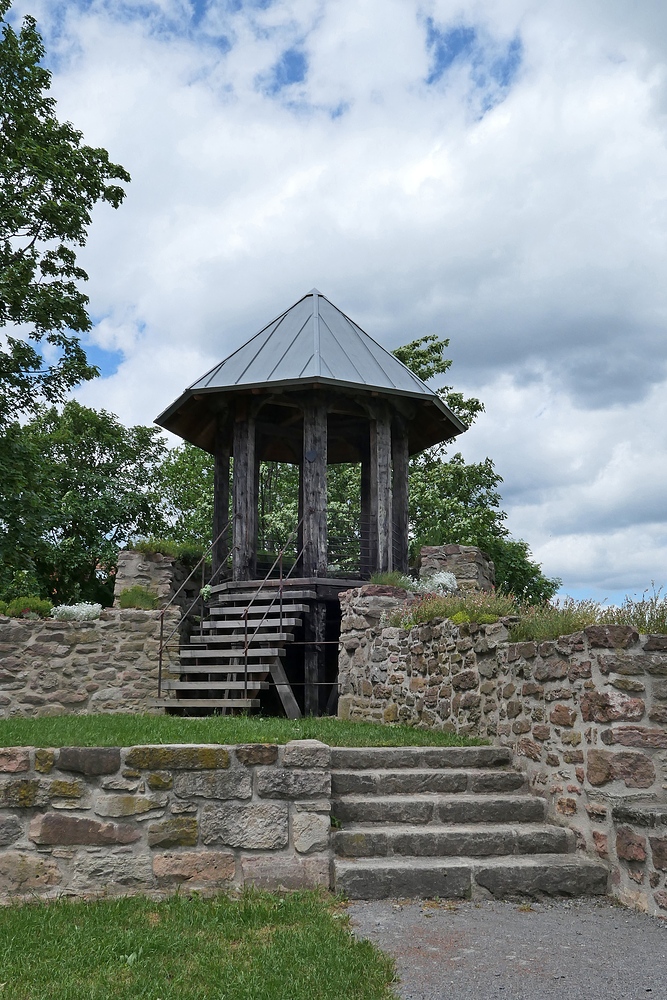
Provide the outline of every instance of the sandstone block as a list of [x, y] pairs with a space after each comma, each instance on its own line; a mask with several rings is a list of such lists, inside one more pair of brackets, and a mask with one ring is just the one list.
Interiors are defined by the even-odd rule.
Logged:
[[121, 891], [126, 887], [150, 887], [154, 883], [151, 858], [147, 856], [134, 856], [130, 854], [113, 854], [106, 852], [96, 855], [81, 853], [76, 860], [73, 887], [76, 891], [89, 890], [103, 890], [111, 894]]
[[645, 651], [667, 651], [667, 635], [649, 635], [644, 647]]
[[638, 861], [642, 862], [646, 860], [646, 838], [642, 836], [635, 834], [630, 827], [619, 827], [617, 831], [616, 842], [616, 849], [618, 857], [630, 861]]
[[645, 711], [645, 702], [639, 698], [631, 698], [615, 692], [609, 692], [589, 691], [581, 698], [581, 709], [582, 717], [585, 722], [592, 722], [605, 723], [622, 720], [636, 720], [641, 719]]
[[331, 757], [331, 748], [317, 740], [295, 740], [287, 743], [283, 751], [282, 760], [283, 767], [290, 768], [319, 769], [330, 769]]
[[626, 648], [638, 642], [639, 634], [633, 627], [621, 625], [591, 625], [584, 628], [584, 633], [591, 647], [598, 648]]
[[167, 771], [156, 771], [148, 774], [146, 778], [146, 782], [149, 788], [155, 791], [168, 790], [173, 787], [174, 780], [172, 775]]
[[174, 783], [174, 793], [181, 798], [189, 798], [194, 796], [217, 799], [249, 799], [252, 795], [252, 773], [244, 769], [219, 772], [194, 772], [177, 774]]
[[649, 839], [651, 848], [654, 867], [661, 870], [667, 870], [667, 838], [651, 837]]
[[100, 816], [121, 817], [126, 816], [139, 815], [166, 807], [168, 799], [166, 795], [157, 795], [147, 796], [127, 794], [112, 794], [99, 797], [95, 804], [95, 813]]
[[271, 744], [249, 744], [236, 747], [235, 754], [238, 761], [245, 766], [262, 765], [269, 765], [276, 762], [278, 755], [278, 746]]
[[280, 768], [259, 768], [256, 773], [256, 788], [259, 796], [265, 798], [295, 799], [300, 798], [329, 796], [331, 789], [331, 776], [329, 772], [319, 771], [291, 770]]
[[95, 845], [130, 844], [137, 841], [141, 835], [138, 830], [127, 824], [101, 823], [92, 819], [69, 816], [58, 813], [46, 813], [34, 817], [30, 825], [29, 838], [37, 844], [64, 845], [84, 844]]
[[49, 782], [49, 796], [51, 800], [59, 798], [67, 799], [78, 800], [84, 797], [88, 790], [86, 784], [79, 780], [73, 780], [55, 779]]
[[667, 706], [654, 706], [649, 713], [649, 720], [656, 723], [667, 724]]
[[195, 885], [209, 887], [225, 887], [235, 879], [235, 858], [233, 852], [223, 851], [165, 853], [157, 855], [153, 858], [153, 873], [161, 883], [184, 882]]
[[185, 846], [195, 846], [198, 838], [198, 824], [196, 818], [182, 817], [174, 817], [148, 826], [148, 843], [150, 847], [160, 846], [164, 847]]
[[607, 745], [618, 744], [626, 746], [648, 749], [667, 749], [667, 729], [652, 729], [643, 727], [625, 726], [614, 729], [604, 730], [601, 734], [601, 741]]
[[561, 814], [567, 816], [574, 815], [577, 811], [577, 804], [576, 800], [570, 797], [565, 798], [559, 798], [556, 803], [556, 810]]
[[288, 803], [279, 803], [239, 804], [230, 802], [222, 805], [210, 803], [202, 807], [201, 830], [202, 842], [207, 845], [219, 843], [231, 847], [241, 847], [259, 850], [266, 850], [286, 847], [288, 842]]
[[55, 751], [48, 749], [36, 749], [35, 754], [35, 771], [47, 774], [53, 769], [55, 762]]
[[56, 862], [50, 859], [14, 851], [8, 851], [0, 854], [0, 893], [8, 894], [36, 892], [58, 885], [62, 879], [60, 871]]
[[292, 834], [294, 847], [300, 854], [308, 854], [328, 850], [329, 840], [331, 826], [328, 814], [305, 812], [295, 812], [292, 818]]
[[592, 835], [596, 851], [599, 856], [603, 858], [608, 857], [608, 836], [598, 831], [593, 831]]
[[617, 753], [601, 750], [589, 750], [587, 756], [587, 775], [589, 783], [595, 786], [599, 786], [615, 780], [624, 780], [626, 787], [649, 788], [657, 778], [652, 760], [643, 754], [622, 752]]
[[38, 780], [32, 779], [8, 779], [0, 783], [0, 805], [12, 808], [30, 808], [48, 805], [48, 792], [46, 786]]
[[532, 730], [532, 734], [534, 738], [541, 741], [545, 741], [549, 739], [551, 734], [551, 728], [547, 725], [535, 725]]
[[17, 817], [11, 814], [0, 815], [0, 846], [6, 846], [15, 842], [22, 834], [23, 830], [22, 825]]
[[611, 685], [617, 689], [626, 692], [631, 692], [635, 693], [645, 691], [645, 686], [644, 682], [632, 677], [616, 677], [611, 680]]
[[534, 674], [535, 680], [540, 682], [558, 680], [562, 679], [568, 675], [569, 664], [561, 658], [551, 658], [551, 657], [537, 664]]
[[64, 747], [59, 750], [58, 763], [59, 770], [78, 772], [88, 776], [111, 774], [119, 770], [120, 766], [120, 748], [77, 747]]
[[667, 891], [663, 890], [654, 893], [654, 899], [657, 905], [662, 909], [667, 910]]
[[542, 747], [537, 743], [527, 738], [523, 738], [518, 741], [516, 751], [518, 756], [524, 756], [535, 761], [540, 761], [542, 754]]
[[196, 746], [182, 745], [170, 746], [140, 746], [131, 748], [126, 755], [126, 766], [145, 770], [205, 770], [224, 769], [229, 767], [229, 751], [223, 747], [215, 745]]
[[11, 747], [7, 748], [0, 748], [0, 772], [23, 772], [30, 770], [30, 755], [28, 749], [20, 747]]
[[567, 727], [571, 728], [574, 724], [578, 714], [566, 704], [557, 704], [551, 711], [550, 716], [550, 720], [554, 725]]
[[279, 889], [311, 889], [320, 886], [328, 888], [330, 884], [330, 859], [326, 854], [309, 857], [270, 857], [266, 856], [244, 857], [241, 862], [244, 883], [264, 889], [274, 890]]

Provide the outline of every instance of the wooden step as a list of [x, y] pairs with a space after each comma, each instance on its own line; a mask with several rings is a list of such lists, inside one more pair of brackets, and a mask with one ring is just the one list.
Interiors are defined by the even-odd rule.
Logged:
[[151, 702], [152, 707], [175, 708], [226, 708], [243, 709], [247, 710], [260, 707], [260, 699], [156, 699]]
[[227, 680], [219, 681], [205, 680], [207, 681], [162, 681], [162, 690], [175, 690], [179, 691], [186, 690], [248, 690], [256, 691], [269, 689], [270, 685], [268, 681], [247, 680], [247, 688], [245, 680], [231, 681]]
[[[194, 646], [198, 646], [203, 644], [207, 646], [214, 645], [216, 646], [223, 645], [236, 648], [240, 645], [242, 650], [245, 640], [245, 634], [234, 634], [236, 635], [214, 636], [192, 636], [189, 641], [190, 645]], [[248, 642], [255, 646], [259, 643], [267, 643], [290, 642], [294, 640], [294, 633], [277, 632], [279, 633], [256, 633], [252, 630], [248, 631]]]
[[[279, 603], [280, 597], [276, 590], [264, 590], [258, 595], [255, 593], [241, 594], [235, 593], [227, 593], [216, 595], [216, 606], [233, 604], [244, 605], [248, 605], [256, 601], [260, 601], [265, 604], [275, 603]], [[317, 595], [315, 591], [305, 590], [294, 590], [290, 589], [283, 592], [283, 602], [299, 600], [317, 600]]]
[[[222, 651], [202, 649], [202, 650], [185, 647], [180, 650], [181, 661], [184, 658], [235, 660], [244, 659], [244, 654], [243, 650], [226, 652]], [[265, 658], [272, 658], [278, 656], [284, 656], [286, 651], [285, 649], [271, 647], [264, 649], [249, 649], [247, 653], [247, 657], [252, 659]]]
[[[187, 675], [188, 677], [201, 675], [205, 677], [212, 675], [226, 675], [243, 676], [246, 672], [243, 664], [237, 665], [232, 665], [204, 664], [200, 666], [192, 665], [187, 664], [181, 667], [180, 671], [181, 675]], [[247, 674], [259, 674], [266, 676], [270, 671], [272, 664], [264, 663], [249, 662], [247, 668]]]
[[[280, 615], [280, 604], [277, 602], [273, 604], [254, 605], [248, 609], [248, 617], [263, 617], [267, 613], [267, 617]], [[238, 620], [243, 614], [244, 608], [213, 605], [209, 607], [209, 612], [212, 617], [229, 617], [233, 616]], [[283, 614], [309, 611], [309, 606], [302, 603], [283, 602]]]
[[[214, 630], [218, 633], [236, 630], [244, 630], [246, 623], [242, 620], [236, 620], [213, 621], [209, 620], [202, 623], [205, 630]], [[270, 615], [261, 624], [250, 618], [248, 622], [249, 628], [259, 628], [263, 630], [275, 627], [280, 625], [281, 620], [279, 615]], [[302, 618], [287, 617], [283, 615], [282, 620], [283, 627], [296, 627], [302, 624]]]

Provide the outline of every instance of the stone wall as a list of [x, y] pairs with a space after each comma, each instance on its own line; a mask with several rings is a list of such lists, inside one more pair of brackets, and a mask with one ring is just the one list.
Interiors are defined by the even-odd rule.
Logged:
[[[88, 622], [62, 622], [49, 619], [34, 621], [0, 616], [0, 718], [41, 716], [103, 712], [151, 712], [151, 702], [157, 695], [158, 654], [160, 627], [160, 612], [110, 609], [102, 612], [100, 619]], [[170, 610], [165, 614], [165, 636], [180, 622], [180, 611]], [[165, 653], [165, 670], [178, 660], [178, 631], [174, 643]]]
[[495, 584], [495, 569], [493, 561], [479, 547], [453, 544], [438, 546], [423, 546], [420, 551], [419, 577], [423, 580], [441, 571], [447, 571], [455, 575], [460, 590], [473, 590], [490, 592]]
[[[168, 603], [190, 574], [192, 567], [170, 556], [166, 556], [159, 553], [146, 553], [139, 551], [124, 549], [119, 552], [114, 587], [114, 605], [119, 606], [120, 593], [136, 585], [144, 587], [157, 595], [159, 608], [164, 607]], [[201, 567], [189, 582], [176, 600], [176, 605], [182, 609], [190, 606], [199, 594], [202, 584]], [[210, 575], [210, 567], [206, 567], [206, 581]]]
[[610, 861], [615, 894], [623, 901], [656, 914], [667, 915], [667, 636], [642, 636], [625, 626], [592, 626], [556, 641], [509, 643], [507, 621], [485, 626], [454, 625], [446, 619], [406, 630], [384, 626], [383, 615], [400, 604], [402, 595], [368, 585], [341, 595], [342, 615], [339, 669], [339, 718], [398, 722], [478, 735], [512, 747], [527, 771], [534, 791], [547, 799], [553, 819], [574, 829], [581, 849]]
[[318, 742], [305, 740], [284, 745], [208, 746], [141, 746], [129, 748], [65, 748], [54, 750], [17, 747], [0, 749], [0, 898], [22, 898], [170, 892], [177, 888], [224, 889], [252, 884], [264, 888], [330, 886], [330, 748]]

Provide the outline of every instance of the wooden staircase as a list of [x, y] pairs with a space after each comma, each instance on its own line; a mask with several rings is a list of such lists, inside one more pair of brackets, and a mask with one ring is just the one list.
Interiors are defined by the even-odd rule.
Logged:
[[284, 669], [282, 659], [309, 609], [308, 601], [316, 600], [316, 592], [306, 589], [286, 588], [281, 599], [277, 585], [270, 585], [261, 588], [226, 584], [213, 587], [208, 619], [202, 623], [202, 633], [180, 648], [180, 671], [178, 679], [170, 678], [162, 680], [161, 695], [153, 704], [157, 707], [182, 710], [249, 711], [260, 707], [260, 692], [268, 690], [272, 681], [288, 718], [299, 718], [301, 713]]

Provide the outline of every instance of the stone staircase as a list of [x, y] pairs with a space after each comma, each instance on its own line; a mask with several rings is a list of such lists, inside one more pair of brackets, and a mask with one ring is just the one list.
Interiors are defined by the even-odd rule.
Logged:
[[[299, 718], [301, 713], [287, 678], [282, 662], [288, 644], [293, 641], [296, 629], [302, 626], [303, 614], [309, 611], [308, 601], [317, 597], [314, 592], [292, 588], [285, 593], [281, 603], [274, 585], [259, 591], [256, 583], [250, 586], [241, 584], [234, 587], [224, 584], [212, 588], [213, 599], [209, 609], [209, 617], [202, 625], [202, 636], [192, 636], [188, 645], [180, 646], [181, 673], [178, 679], [167, 679], [162, 682], [163, 697], [154, 701], [155, 706], [163, 708], [248, 711], [260, 707], [260, 692], [269, 688], [271, 677], [288, 718]], [[245, 642], [246, 638], [246, 610], [248, 643], [246, 676]]]
[[576, 854], [573, 831], [546, 822], [546, 801], [529, 793], [523, 774], [513, 769], [511, 750], [497, 747], [336, 748], [332, 750], [333, 816], [342, 826], [334, 832], [334, 888], [351, 899], [377, 899], [393, 897], [492, 898], [605, 895], [609, 871], [603, 863]]

